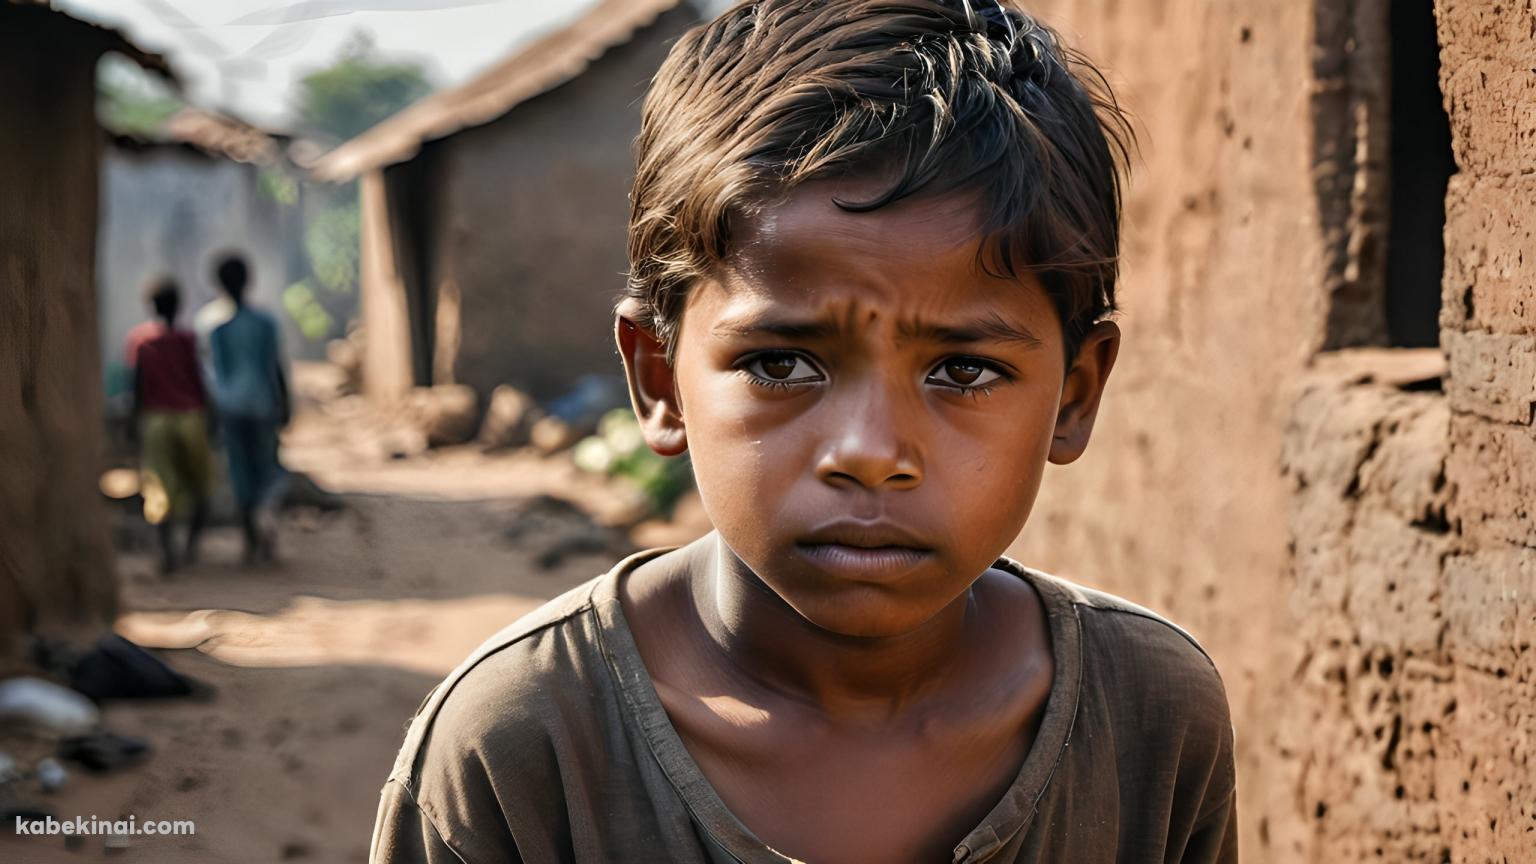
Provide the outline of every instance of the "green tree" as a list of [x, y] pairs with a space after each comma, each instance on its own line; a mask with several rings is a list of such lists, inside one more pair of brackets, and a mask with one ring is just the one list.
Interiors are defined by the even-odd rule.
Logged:
[[[339, 142], [353, 138], [431, 92], [432, 88], [422, 69], [416, 64], [387, 61], [379, 56], [367, 34], [357, 34], [330, 67], [304, 76], [298, 84], [296, 114], [301, 130], [316, 138]], [[324, 307], [348, 305], [343, 299], [355, 295], [359, 278], [360, 212], [355, 182], [324, 192], [325, 206], [306, 221], [305, 246], [310, 265], [310, 277], [288, 287], [284, 296], [285, 306], [310, 339], [321, 339], [333, 329], [333, 320]]]
[[388, 62], [377, 55], [372, 42], [365, 34], [357, 34], [344, 49], [333, 66], [304, 76], [299, 83], [298, 118], [307, 131], [343, 141], [356, 136], [431, 92], [432, 88], [421, 67], [411, 63]]
[[323, 288], [333, 293], [349, 293], [355, 284], [359, 267], [360, 247], [360, 209], [357, 196], [350, 195], [331, 205], [311, 221], [306, 234], [306, 247], [315, 277]]

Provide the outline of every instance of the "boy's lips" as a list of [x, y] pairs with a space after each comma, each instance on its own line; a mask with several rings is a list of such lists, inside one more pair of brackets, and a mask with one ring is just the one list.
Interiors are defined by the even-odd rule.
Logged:
[[888, 577], [902, 574], [932, 557], [934, 551], [917, 535], [901, 526], [887, 522], [866, 523], [845, 521], [821, 527], [798, 539], [796, 543], [797, 552], [820, 568], [850, 577]]

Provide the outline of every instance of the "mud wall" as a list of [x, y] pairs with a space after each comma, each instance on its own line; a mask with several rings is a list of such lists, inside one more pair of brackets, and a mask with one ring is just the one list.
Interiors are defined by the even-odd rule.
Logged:
[[1273, 753], [1295, 801], [1267, 801], [1280, 860], [1474, 862], [1525, 861], [1536, 851], [1536, 786], [1530, 765], [1536, 745], [1536, 667], [1530, 647], [1536, 624], [1536, 326], [1536, 113], [1536, 12], [1531, 3], [1493, 4], [1441, 0], [1436, 4], [1444, 91], [1457, 167], [1446, 201], [1446, 258], [1439, 329], [1447, 373], [1443, 393], [1407, 394], [1349, 384], [1347, 371], [1310, 391], [1297, 406], [1285, 464], [1295, 488], [1292, 525], [1297, 540], [1292, 609], [1305, 654], [1290, 680], [1295, 697]]
[[1447, 204], [1447, 262], [1441, 321], [1442, 343], [1449, 359], [1450, 441], [1447, 475], [1456, 492], [1451, 516], [1458, 544], [1445, 566], [1445, 652], [1455, 671], [1451, 691], [1457, 707], [1438, 757], [1442, 835], [1457, 861], [1526, 861], [1536, 849], [1536, 656], [1530, 649], [1536, 634], [1536, 430], [1531, 421], [1536, 402], [1536, 72], [1536, 5], [1529, 0], [1499, 3], [1437, 0], [1445, 90], [1459, 175], [1453, 178]]
[[116, 605], [115, 575], [96, 483], [100, 464], [102, 392], [93, 276], [97, 210], [97, 163], [100, 138], [94, 115], [95, 61], [109, 46], [104, 35], [44, 8], [0, 4], [0, 155], [0, 409], [0, 672], [18, 656], [19, 638], [27, 630], [58, 638], [91, 635], [110, 620]]
[[1106, 0], [1052, 0], [1031, 4], [1103, 62], [1142, 126], [1145, 157], [1128, 202], [1124, 297], [1126, 342], [1094, 443], [1082, 463], [1054, 471], [1016, 551], [1027, 560], [1162, 610], [1193, 629], [1223, 669], [1237, 726], [1244, 858], [1251, 861], [1519, 861], [1536, 849], [1536, 786], [1530, 764], [1536, 729], [1536, 450], [1536, 57], [1534, 4], [1437, 0], [1443, 88], [1459, 171], [1448, 194], [1440, 350], [1331, 350], [1385, 340], [1382, 318], [1388, 134], [1382, 76], [1363, 66], [1381, 62], [1386, 5], [1370, 0], [1232, 4], [1194, 1], [1128, 5]]
[[1442, 392], [1403, 390], [1439, 380], [1445, 365], [1438, 351], [1346, 352], [1321, 356], [1294, 408], [1282, 464], [1293, 494], [1289, 523], [1293, 539], [1288, 632], [1283, 636], [1302, 651], [1292, 668], [1273, 668], [1268, 685], [1289, 694], [1259, 755], [1278, 782], [1252, 803], [1266, 823], [1269, 861], [1445, 861], [1452, 845], [1444, 834], [1443, 805], [1454, 805], [1439, 775], [1439, 756], [1459, 732], [1454, 663], [1446, 647], [1446, 563], [1459, 544], [1448, 519], [1455, 490], [1447, 481], [1451, 407]]
[[1223, 671], [1237, 724], [1244, 860], [1263, 861], [1267, 828], [1259, 802], [1280, 778], [1268, 754], [1283, 696], [1273, 684], [1292, 663], [1278, 610], [1286, 608], [1290, 494], [1279, 469], [1287, 422], [1307, 363], [1322, 344], [1327, 317], [1323, 235], [1318, 222], [1311, 123], [1313, 67], [1310, 4], [1288, 0], [1236, 3], [1184, 0], [1142, 4], [1099, 0], [1033, 0], [1027, 3], [1102, 64], [1140, 126], [1142, 152], [1128, 196], [1123, 294], [1125, 343], [1092, 444], [1080, 463], [1048, 471], [1041, 498], [1015, 550], [1025, 561], [1125, 596], [1171, 616], [1200, 637]]
[[614, 375], [618, 369], [612, 341], [612, 310], [625, 285], [628, 191], [633, 179], [632, 143], [640, 128], [640, 99], [675, 38], [696, 21], [694, 10], [686, 4], [665, 13], [626, 44], [613, 47], [574, 80], [520, 105], [500, 119], [432, 145], [445, 189], [436, 237], [423, 240], [434, 250], [433, 277], [437, 293], [453, 297], [458, 321], [438, 320], [437, 329], [457, 350], [435, 352], [438, 375], [475, 388], [484, 399], [497, 384], [509, 383], [544, 400], [564, 393], [584, 374]]

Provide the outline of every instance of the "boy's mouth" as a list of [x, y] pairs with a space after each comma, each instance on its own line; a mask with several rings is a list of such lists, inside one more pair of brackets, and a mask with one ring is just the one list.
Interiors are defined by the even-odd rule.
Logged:
[[823, 569], [853, 577], [897, 576], [928, 560], [934, 551], [914, 534], [900, 526], [885, 522], [865, 523], [846, 521], [824, 526], [797, 540], [796, 547], [800, 554]]

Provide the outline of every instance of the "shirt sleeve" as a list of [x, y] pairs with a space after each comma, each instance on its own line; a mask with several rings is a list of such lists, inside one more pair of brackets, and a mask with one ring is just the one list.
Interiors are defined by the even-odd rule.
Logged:
[[[428, 815], [422, 811], [409, 792], [398, 780], [392, 779], [384, 786], [371, 844], [369, 864], [482, 864], [466, 858], [447, 844]], [[505, 850], [498, 862], [521, 864], [522, 860], [514, 850]]]
[[1234, 789], [1227, 793], [1226, 800], [1221, 802], [1197, 823], [1190, 837], [1181, 861], [1185, 864], [1238, 864], [1238, 827]]

